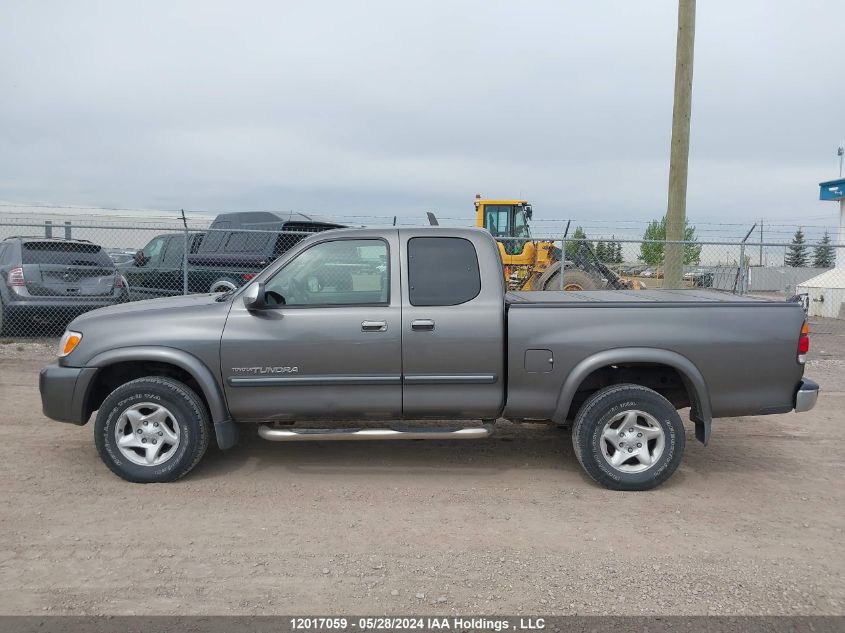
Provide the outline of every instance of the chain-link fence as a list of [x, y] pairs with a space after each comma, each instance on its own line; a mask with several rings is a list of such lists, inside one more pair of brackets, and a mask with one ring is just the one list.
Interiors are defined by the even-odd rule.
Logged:
[[[102, 217], [58, 219], [0, 217], [0, 330], [3, 336], [57, 336], [75, 316], [93, 309], [145, 299], [237, 289], [309, 234], [337, 227], [343, 223], [299, 214], [238, 213], [209, 218], [171, 217], [148, 220]], [[546, 237], [499, 239], [507, 285], [513, 291], [567, 291], [679, 289], [712, 289], [737, 294], [801, 301], [811, 316], [845, 318], [845, 268], [833, 268], [840, 248], [832, 244], [801, 245], [734, 241], [673, 242], [626, 239], [589, 240]], [[277, 293], [287, 303], [307, 300], [324, 304], [380, 302], [389, 284], [386, 248], [378, 241], [362, 240], [316, 250], [279, 277]], [[309, 275], [294, 274], [300, 265]]]
[[[806, 290], [805, 285], [826, 272], [826, 283], [845, 284], [845, 269], [834, 268], [841, 246], [832, 244], [795, 246], [791, 244], [732, 241], [678, 241], [620, 239], [602, 240], [550, 238], [499, 238], [509, 289], [514, 290], [598, 290], [710, 288], [740, 295], [753, 294], [788, 298]], [[673, 258], [677, 264], [673, 268], [669, 263]]]

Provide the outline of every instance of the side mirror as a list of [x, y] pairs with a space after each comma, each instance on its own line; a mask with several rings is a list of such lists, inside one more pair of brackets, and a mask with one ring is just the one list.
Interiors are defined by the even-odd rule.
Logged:
[[528, 220], [532, 219], [533, 215], [533, 208], [530, 206], [526, 206], [525, 209], [525, 214]]
[[134, 262], [136, 266], [144, 266], [146, 262], [146, 258], [142, 250], [137, 250], [133, 258]]
[[265, 286], [264, 282], [258, 282], [251, 285], [244, 294], [243, 299], [244, 306], [249, 310], [259, 310], [266, 307], [266, 303]]

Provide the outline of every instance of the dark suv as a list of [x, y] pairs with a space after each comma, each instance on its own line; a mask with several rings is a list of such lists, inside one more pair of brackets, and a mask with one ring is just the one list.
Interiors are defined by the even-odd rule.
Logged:
[[112, 260], [100, 246], [87, 241], [32, 237], [9, 237], [0, 242], [0, 332], [7, 332], [26, 323], [51, 324], [61, 327], [83, 312], [124, 301], [127, 297], [124, 279], [118, 272]]

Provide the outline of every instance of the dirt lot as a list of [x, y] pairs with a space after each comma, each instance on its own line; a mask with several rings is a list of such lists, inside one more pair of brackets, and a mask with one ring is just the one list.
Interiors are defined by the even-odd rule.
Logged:
[[650, 493], [618, 493], [599, 488], [581, 474], [566, 432], [542, 427], [505, 427], [496, 439], [465, 443], [271, 444], [252, 436], [231, 452], [212, 449], [194, 473], [180, 483], [142, 486], [123, 483], [99, 463], [90, 426], [78, 427], [50, 422], [41, 415], [36, 372], [53, 357], [53, 344], [11, 341], [0, 345], [0, 540], [0, 613], [7, 614], [334, 614], [388, 613], [589, 614], [845, 614], [845, 457], [840, 444], [845, 413], [845, 327], [839, 322], [815, 323], [814, 353], [806, 372], [825, 388], [816, 409], [808, 414], [717, 420], [710, 448], [694, 442], [690, 426], [685, 460], [669, 483]]

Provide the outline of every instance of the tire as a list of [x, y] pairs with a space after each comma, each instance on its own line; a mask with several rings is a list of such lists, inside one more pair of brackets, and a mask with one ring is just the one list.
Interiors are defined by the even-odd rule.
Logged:
[[3, 304], [2, 297], [0, 297], [0, 336], [16, 336], [22, 334], [23, 325], [19, 320], [21, 315], [18, 313], [11, 313], [9, 309]]
[[237, 282], [229, 278], [221, 278], [212, 283], [209, 288], [209, 293], [224, 292], [230, 290], [234, 290], [238, 288]]
[[[150, 376], [133, 380], [117, 388], [105, 399], [98, 412], [95, 424], [95, 443], [102, 461], [119, 477], [134, 483], [168, 482], [180, 479], [193, 469], [203, 456], [209, 444], [210, 426], [205, 406], [195, 392], [181, 382], [165, 377]], [[119, 437], [128, 439], [124, 446], [117, 445]]]
[[[671, 403], [652, 389], [633, 384], [620, 384], [602, 389], [588, 398], [577, 413], [573, 426], [572, 441], [577, 458], [588, 475], [596, 482], [612, 490], [639, 491], [652, 489], [667, 480], [674, 472], [681, 461], [685, 445], [685, 430], [679, 415]], [[633, 435], [627, 431], [634, 427]]]
[[[587, 273], [579, 269], [565, 269], [564, 290], [569, 291], [576, 291], [593, 290], [598, 289], [599, 285], [595, 279]], [[545, 272], [538, 280], [535, 289], [540, 290], [553, 290], [558, 291], [561, 289], [560, 282], [560, 270], [559, 266], [553, 271], [547, 271], [548, 275]]]

